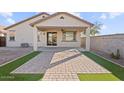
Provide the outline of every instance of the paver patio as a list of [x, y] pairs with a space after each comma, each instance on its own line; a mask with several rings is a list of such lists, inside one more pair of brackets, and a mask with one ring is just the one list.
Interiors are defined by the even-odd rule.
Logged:
[[63, 80], [75, 81], [73, 80], [77, 81], [79, 80], [77, 74], [78, 73], [110, 73], [109, 71], [99, 65], [95, 62], [84, 55], [83, 55], [76, 49], [68, 49], [61, 51], [44, 51], [40, 54], [34, 58], [32, 59], [28, 62], [24, 64], [12, 72], [13, 73], [45, 73], [45, 74], [42, 80], [51, 81], [51, 80], [56, 81], [65, 81]]
[[75, 49], [69, 49], [71, 50], [60, 51], [62, 52], [57, 52], [54, 54], [50, 64], [50, 66], [47, 70], [42, 80], [51, 81], [51, 80], [55, 81], [57, 80], [61, 81], [66, 80], [66, 81], [68, 80], [70, 81], [77, 80], [75, 81], [79, 80], [77, 74], [78, 73], [110, 73], [110, 72], [96, 63], [87, 57], [83, 55], [81, 55], [79, 51]]
[[45, 72], [49, 66], [50, 64], [51, 59], [54, 53], [55, 52], [41, 52], [41, 54], [40, 54], [32, 59], [33, 60], [30, 60], [18, 68], [12, 72], [10, 73], [27, 73], [25, 74], [30, 73], [36, 73], [34, 74], [38, 73], [37, 74], [45, 73]]

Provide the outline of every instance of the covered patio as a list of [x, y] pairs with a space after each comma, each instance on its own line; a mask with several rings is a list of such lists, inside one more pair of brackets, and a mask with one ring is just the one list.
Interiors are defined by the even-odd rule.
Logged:
[[[52, 16], [42, 19], [30, 24], [33, 28], [33, 50], [36, 51], [38, 50], [38, 47], [73, 47], [80, 48], [84, 49], [88, 51], [90, 50], [90, 30], [93, 25], [93, 24], [86, 21], [82, 19], [76, 17], [68, 13], [62, 12], [58, 12], [60, 13], [53, 14]], [[82, 37], [86, 38], [85, 39], [85, 45], [83, 48], [82, 43]]]
[[[43, 47], [47, 47], [47, 49], [49, 50], [48, 48], [53, 47], [54, 49], [54, 47], [58, 49], [63, 48], [63, 49], [68, 48], [66, 49], [72, 48], [76, 48], [84, 50], [89, 51], [90, 49], [90, 28], [82, 27], [42, 27], [36, 26], [34, 31], [33, 34], [34, 38], [33, 36], [33, 50], [36, 51], [38, 50], [38, 46], [39, 47], [43, 49]], [[62, 35], [64, 31], [72, 31], [76, 32], [76, 36], [77, 40], [69, 42], [61, 40], [63, 39], [63, 35]], [[51, 46], [48, 46], [48, 33], [52, 33], [53, 32], [57, 33], [56, 37], [57, 39], [56, 43], [58, 43], [54, 46], [55, 45]], [[82, 43], [82, 38], [85, 38], [85, 46], [82, 45], [83, 41]], [[71, 47], [68, 45], [71, 44]]]

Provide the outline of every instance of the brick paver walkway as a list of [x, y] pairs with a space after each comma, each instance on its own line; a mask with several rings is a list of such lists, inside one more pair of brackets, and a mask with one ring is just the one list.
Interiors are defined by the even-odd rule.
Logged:
[[40, 54], [32, 59], [15, 70], [11, 73], [45, 73], [45, 74], [42, 80], [47, 81], [62, 81], [66, 80], [71, 81], [77, 81], [79, 80], [77, 74], [80, 73], [111, 73], [104, 68], [99, 65], [95, 62], [90, 59], [84, 55], [80, 54], [80, 52], [76, 49], [68, 49], [61, 51], [44, 51]]
[[79, 51], [75, 49], [70, 49], [72, 50], [68, 50], [60, 52], [56, 52], [53, 57], [51, 61], [50, 66], [47, 70], [42, 80], [51, 81], [51, 80], [55, 81], [59, 80], [60, 81], [66, 80], [67, 82], [67, 80], [71, 81], [75, 80], [77, 81], [79, 80], [77, 74], [78, 73], [111, 73], [105, 69], [87, 57], [83, 55], [81, 55]]

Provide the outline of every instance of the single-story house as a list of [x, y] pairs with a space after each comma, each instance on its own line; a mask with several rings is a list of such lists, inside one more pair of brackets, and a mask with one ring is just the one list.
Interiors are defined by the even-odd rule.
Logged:
[[71, 14], [66, 12], [58, 12], [50, 15], [50, 14], [43, 12], [39, 14], [12, 25], [5, 28], [5, 30], [8, 30], [6, 41], [6, 46], [9, 47], [19, 47], [23, 44], [27, 44], [32, 47], [33, 47], [34, 50], [37, 51], [38, 47], [82, 47], [81, 36], [86, 38], [86, 50], [90, 50], [90, 29], [93, 25], [93, 24], [85, 20]]

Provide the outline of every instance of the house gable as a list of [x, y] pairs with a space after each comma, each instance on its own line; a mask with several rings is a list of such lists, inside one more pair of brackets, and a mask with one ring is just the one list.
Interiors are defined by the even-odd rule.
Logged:
[[50, 16], [45, 19], [39, 20], [33, 23], [31, 23], [32, 27], [34, 25], [43, 27], [41, 26], [56, 26], [54, 27], [58, 26], [56, 27], [62, 27], [62, 26], [66, 27], [70, 26], [68, 27], [76, 27], [74, 26], [79, 27], [89, 27], [93, 25], [93, 24], [84, 20], [72, 15], [68, 13], [62, 12], [58, 12], [60, 13], [56, 13]]

